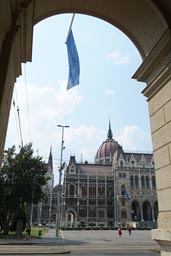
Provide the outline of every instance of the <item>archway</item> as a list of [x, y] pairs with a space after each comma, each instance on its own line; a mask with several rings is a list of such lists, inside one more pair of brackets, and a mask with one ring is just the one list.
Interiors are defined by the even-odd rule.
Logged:
[[[133, 77], [139, 81], [144, 81], [147, 85], [143, 92], [148, 99], [153, 143], [159, 201], [159, 212], [158, 223], [159, 229], [153, 232], [153, 238], [159, 242], [166, 241], [171, 244], [171, 242], [168, 237], [168, 231], [171, 235], [171, 210], [169, 197], [171, 189], [170, 167], [171, 165], [171, 148], [170, 146], [171, 142], [170, 127], [171, 119], [170, 115], [171, 107], [170, 73], [171, 75], [170, 60], [170, 44], [171, 40], [170, 31], [171, 10], [169, 1], [138, 1], [131, 3], [126, 1], [116, 2], [108, 0], [95, 2], [86, 0], [80, 5], [81, 0], [76, 2], [70, 1], [33, 1], [1, 1], [0, 6], [2, 21], [0, 25], [0, 45], [1, 49], [0, 60], [0, 125], [0, 155], [2, 159], [10, 106], [14, 80], [20, 75], [20, 64], [31, 60], [32, 48], [32, 32], [33, 24], [51, 15], [68, 12], [77, 12], [95, 16], [104, 19], [120, 29], [129, 36], [137, 47], [143, 59], [143, 63]], [[164, 244], [162, 249], [164, 252]]]
[[75, 227], [75, 213], [71, 210], [72, 211], [68, 211], [66, 214], [66, 228], [67, 228], [71, 229]]
[[152, 221], [152, 209], [150, 203], [147, 201], [146, 200], [143, 204], [143, 217], [144, 221]]
[[132, 204], [131, 209], [132, 207], [132, 221], [141, 221], [141, 215], [140, 206], [138, 202], [137, 201], [133, 201]]

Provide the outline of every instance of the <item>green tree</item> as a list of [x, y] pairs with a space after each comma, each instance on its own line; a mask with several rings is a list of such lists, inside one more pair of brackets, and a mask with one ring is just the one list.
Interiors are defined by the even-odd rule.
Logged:
[[18, 217], [21, 216], [26, 222], [26, 216], [29, 216], [28, 210], [31, 203], [38, 203], [43, 197], [42, 186], [46, 184], [48, 179], [47, 175], [47, 169], [44, 162], [42, 161], [42, 157], [38, 156], [35, 157], [33, 154], [32, 144], [30, 143], [24, 146], [20, 149], [19, 153], [16, 153], [15, 145], [4, 152], [4, 160], [1, 168], [0, 175], [0, 224], [1, 228], [5, 234], [8, 234], [10, 227], [15, 231], [16, 222]]

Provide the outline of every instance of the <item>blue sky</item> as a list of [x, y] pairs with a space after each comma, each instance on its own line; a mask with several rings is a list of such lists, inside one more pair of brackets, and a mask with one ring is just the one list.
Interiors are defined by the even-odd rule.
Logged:
[[[109, 23], [93, 17], [84, 15], [76, 14], [72, 28], [79, 56], [80, 64], [80, 84], [67, 91], [66, 88], [68, 77], [68, 61], [66, 45], [65, 43], [72, 16], [72, 14], [64, 14], [51, 17], [39, 23], [34, 28], [33, 45], [33, 53], [32, 62], [23, 65], [22, 70], [22, 75], [17, 79], [13, 97], [17, 106], [19, 106], [22, 135], [24, 144], [31, 141], [35, 150], [46, 162], [48, 157], [51, 145], [53, 152], [55, 172], [58, 170], [60, 156], [61, 134], [62, 130], [56, 126], [58, 124], [71, 126], [64, 131], [65, 149], [63, 153], [63, 160], [67, 162], [70, 156], [75, 154], [77, 161], [81, 160], [92, 162], [99, 146], [107, 137], [108, 126], [110, 118], [114, 139], [120, 143], [125, 151], [142, 151], [147, 152], [152, 151], [148, 105], [145, 97], [140, 93], [146, 85], [136, 81], [131, 78], [141, 63], [141, 58], [137, 50], [134, 45], [127, 36]], [[11, 109], [6, 141], [6, 148], [13, 145], [19, 146], [20, 143], [16, 112], [12, 104]], [[56, 180], [57, 183], [57, 174], [55, 174]]]

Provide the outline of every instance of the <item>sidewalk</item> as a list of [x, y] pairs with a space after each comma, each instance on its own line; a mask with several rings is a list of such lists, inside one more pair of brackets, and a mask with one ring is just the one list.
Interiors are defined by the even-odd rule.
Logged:
[[63, 254], [70, 253], [70, 252], [64, 244], [63, 239], [59, 237], [60, 238], [56, 238], [55, 230], [54, 229], [50, 229], [48, 233], [47, 233], [41, 238], [32, 238], [31, 240], [13, 239], [0, 239], [0, 255], [5, 255], [12, 254], [16, 255], [23, 254], [29, 255], [27, 254]]

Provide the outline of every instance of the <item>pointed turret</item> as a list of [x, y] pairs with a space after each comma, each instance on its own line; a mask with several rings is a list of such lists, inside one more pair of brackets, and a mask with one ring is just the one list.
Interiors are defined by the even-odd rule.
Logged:
[[109, 122], [109, 127], [107, 136], [110, 141], [113, 137], [113, 134], [112, 133], [110, 119]]
[[48, 164], [48, 169], [52, 174], [53, 172], [53, 163], [52, 150], [52, 146], [51, 146], [49, 155]]

